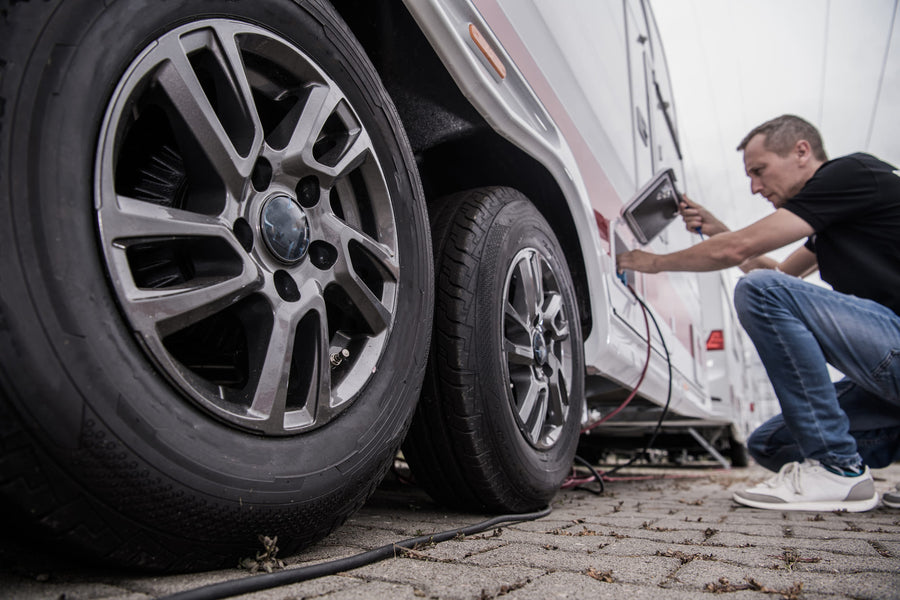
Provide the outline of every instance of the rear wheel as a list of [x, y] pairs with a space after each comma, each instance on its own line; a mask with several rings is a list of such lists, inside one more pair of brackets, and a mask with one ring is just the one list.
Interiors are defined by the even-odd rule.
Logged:
[[409, 424], [423, 374], [431, 323], [432, 267], [423, 195], [406, 138], [389, 98], [357, 42], [325, 2], [191, 0], [101, 3], [73, 0], [54, 3], [16, 3], [7, 10], [0, 34], [2, 121], [0, 229], [0, 409], [5, 414], [0, 491], [56, 534], [122, 563], [185, 570], [221, 564], [256, 547], [258, 534], [279, 535], [279, 546], [287, 552], [321, 538], [361, 505], [389, 466]]
[[573, 285], [559, 243], [538, 211], [520, 192], [507, 188], [486, 188], [467, 192], [448, 198], [432, 216], [437, 291], [434, 336], [423, 393], [403, 451], [417, 480], [436, 500], [453, 506], [496, 511], [524, 511], [544, 506], [552, 499], [570, 469], [577, 444], [583, 397], [583, 350]]

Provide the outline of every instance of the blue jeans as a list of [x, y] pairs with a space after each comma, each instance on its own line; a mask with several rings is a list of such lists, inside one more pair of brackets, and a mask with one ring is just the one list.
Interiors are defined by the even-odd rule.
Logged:
[[[756, 461], [768, 469], [777, 470], [785, 463], [810, 458], [840, 468], [856, 467], [863, 462], [875, 468], [883, 467], [900, 458], [900, 316], [876, 302], [836, 292], [772, 270], [758, 270], [739, 280], [735, 293], [735, 304], [741, 323], [754, 343], [781, 405], [782, 413], [766, 422], [749, 437], [748, 449]], [[843, 372], [847, 377], [836, 384], [831, 382], [827, 362]]]

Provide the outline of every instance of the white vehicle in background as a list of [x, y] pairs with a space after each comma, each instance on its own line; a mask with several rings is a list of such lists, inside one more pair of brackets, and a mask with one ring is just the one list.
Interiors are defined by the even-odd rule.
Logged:
[[[402, 447], [417, 480], [439, 502], [483, 511], [522, 511], [546, 505], [570, 470], [577, 444], [600, 450], [645, 438], [667, 408], [659, 442], [677, 450], [741, 448], [757, 382], [741, 375], [752, 361], [718, 280], [682, 273], [632, 277], [632, 291], [615, 274], [614, 252], [639, 244], [620, 215], [643, 184], [667, 168], [684, 185], [675, 113], [658, 33], [646, 0], [566, 3], [516, 0], [245, 0], [170, 0], [3, 2], [0, 35], [0, 409], [3, 425], [0, 491], [12, 510], [109, 561], [152, 568], [194, 569], [229, 563], [255, 545], [259, 534], [277, 535], [284, 553], [321, 539], [363, 504]], [[674, 225], [648, 243], [662, 253], [696, 242], [691, 234]], [[610, 415], [641, 380], [637, 399], [587, 436], [578, 433], [587, 422]], [[724, 331], [725, 355], [705, 349], [711, 328]], [[662, 335], [648, 325], [637, 295], [649, 306]]]

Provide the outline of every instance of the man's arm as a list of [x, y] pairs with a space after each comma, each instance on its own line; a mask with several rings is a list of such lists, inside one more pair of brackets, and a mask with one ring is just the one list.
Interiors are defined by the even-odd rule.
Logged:
[[802, 278], [812, 274], [818, 269], [817, 259], [815, 254], [804, 246], [801, 246], [790, 255], [782, 262], [773, 267], [787, 274], [796, 276]]
[[[781, 247], [809, 236], [814, 232], [811, 226], [798, 216], [784, 209], [778, 209], [774, 213], [740, 230], [723, 232], [689, 248], [671, 254], [657, 255], [639, 250], [623, 253], [617, 257], [618, 269], [652, 273], [667, 271], [705, 272], [718, 270], [740, 265], [749, 259], [754, 259]], [[808, 256], [803, 264], [808, 268]], [[792, 269], [802, 265], [788, 266]]]
[[[804, 277], [816, 271], [817, 267], [816, 255], [802, 246], [781, 263], [773, 258], [764, 255], [748, 259], [738, 266], [746, 273], [756, 269], [776, 269], [800, 277]], [[730, 229], [720, 221], [706, 208], [690, 199], [687, 195], [682, 195], [680, 210], [683, 220], [688, 231], [703, 233], [709, 237], [730, 231]]]

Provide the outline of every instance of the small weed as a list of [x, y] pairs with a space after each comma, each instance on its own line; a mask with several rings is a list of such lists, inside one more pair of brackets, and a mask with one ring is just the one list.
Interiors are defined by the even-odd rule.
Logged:
[[274, 570], [283, 569], [285, 565], [284, 561], [276, 557], [279, 550], [277, 543], [277, 536], [270, 537], [259, 534], [258, 539], [263, 546], [263, 551], [258, 551], [253, 559], [249, 557], [242, 559], [239, 563], [238, 568], [247, 569], [252, 573], [256, 573], [262, 569], [271, 574]]
[[805, 558], [801, 556], [800, 552], [795, 549], [787, 548], [779, 556], [769, 555], [770, 557], [779, 559], [783, 561], [787, 570], [793, 570], [794, 565], [798, 563], [817, 563], [821, 561], [821, 558], [815, 557], [809, 558]]
[[712, 554], [701, 555], [700, 553], [688, 554], [681, 551], [669, 550], [665, 552], [657, 551], [656, 556], [675, 558], [679, 559], [682, 565], [686, 564], [694, 560], [698, 559], [711, 561], [715, 560]]
[[613, 578], [612, 571], [604, 571], [600, 572], [591, 567], [584, 574], [590, 577], [599, 581], [607, 583], [612, 583], [616, 580]]
[[781, 590], [769, 588], [760, 584], [752, 578], [746, 578], [744, 584], [732, 584], [728, 579], [723, 577], [716, 582], [706, 584], [705, 591], [713, 593], [728, 593], [747, 590], [756, 591], [768, 594], [774, 594], [781, 595], [783, 600], [800, 600], [803, 584], [800, 582], [796, 582], [788, 589]]
[[680, 499], [679, 501], [680, 503], [692, 506], [701, 506], [705, 503], [703, 499], [699, 499], [688, 501], [689, 500]]

